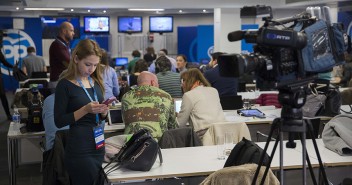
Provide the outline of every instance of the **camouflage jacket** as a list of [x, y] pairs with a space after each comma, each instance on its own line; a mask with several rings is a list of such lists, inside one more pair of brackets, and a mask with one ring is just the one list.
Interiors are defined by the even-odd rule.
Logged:
[[130, 134], [134, 133], [140, 129], [140, 128], [144, 128], [148, 129], [154, 138], [159, 139], [162, 135], [164, 131], [178, 127], [176, 120], [176, 116], [174, 104], [173, 100], [169, 94], [162, 90], [156, 87], [150, 86], [141, 86], [129, 91], [123, 96], [122, 101], [122, 115], [123, 121], [126, 125], [125, 130], [125, 134]]

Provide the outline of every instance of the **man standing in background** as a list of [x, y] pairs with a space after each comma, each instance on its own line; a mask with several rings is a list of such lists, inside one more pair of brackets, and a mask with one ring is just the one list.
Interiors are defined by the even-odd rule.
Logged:
[[70, 60], [70, 51], [69, 42], [73, 39], [74, 33], [74, 28], [72, 24], [68, 22], [63, 22], [60, 26], [59, 30], [59, 34], [55, 40], [51, 45], [49, 49], [49, 53], [50, 73], [50, 81], [53, 82], [58, 81], [60, 73], [67, 68]]
[[23, 59], [23, 64], [22, 69], [25, 74], [30, 78], [31, 78], [32, 74], [32, 72], [47, 72], [47, 69], [43, 57], [39, 56], [36, 55], [36, 51], [34, 47], [30, 46], [28, 48], [27, 46], [27, 51], [28, 55]]

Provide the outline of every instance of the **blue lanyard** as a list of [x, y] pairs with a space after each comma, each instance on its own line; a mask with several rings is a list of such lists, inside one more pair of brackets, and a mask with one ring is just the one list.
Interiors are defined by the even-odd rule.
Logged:
[[71, 55], [71, 50], [69, 46], [65, 43], [59, 39], [57, 37], [56, 41], [57, 40], [65, 46]]
[[[94, 95], [95, 100], [92, 99], [92, 98], [84, 86], [81, 80], [79, 79], [77, 79], [77, 81], [83, 89], [90, 100], [91, 102], [95, 101], [99, 102], [98, 101], [97, 95], [95, 90], [94, 85], [90, 76], [88, 78], [91, 88], [92, 87]], [[99, 117], [97, 113], [96, 116], [96, 122], [99, 126]]]

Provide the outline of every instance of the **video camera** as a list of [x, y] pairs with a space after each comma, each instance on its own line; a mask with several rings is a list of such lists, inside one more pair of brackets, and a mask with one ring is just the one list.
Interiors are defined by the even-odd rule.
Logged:
[[[343, 25], [339, 23], [331, 23], [330, 12], [329, 7], [323, 7], [321, 12], [319, 7], [309, 8], [306, 11], [291, 17], [276, 19], [271, 19], [272, 12], [265, 12], [270, 16], [263, 17], [264, 25], [257, 30], [235, 31], [228, 34], [228, 39], [230, 42], [237, 41], [244, 39], [247, 43], [255, 43], [254, 52], [247, 54], [225, 54], [220, 56], [218, 63], [221, 75], [227, 77], [238, 77], [243, 74], [255, 71], [256, 75], [268, 81], [280, 82], [284, 83], [313, 76], [319, 73], [331, 71], [333, 67], [344, 63], [344, 56], [348, 46], [348, 37], [343, 29]], [[243, 7], [240, 12], [259, 12], [263, 13], [262, 10], [266, 10], [271, 11], [271, 7], [266, 8], [261, 6], [261, 11], [248, 11], [259, 7]], [[247, 11], [242, 11], [243, 9], [247, 9]], [[287, 26], [290, 22], [291, 25]]]

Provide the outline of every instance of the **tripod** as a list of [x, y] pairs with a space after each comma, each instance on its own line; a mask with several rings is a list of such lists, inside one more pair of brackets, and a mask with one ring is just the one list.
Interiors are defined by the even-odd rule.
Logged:
[[306, 96], [305, 90], [302, 86], [298, 86], [296, 84], [292, 86], [287, 86], [284, 88], [279, 88], [279, 101], [283, 106], [281, 114], [281, 118], [274, 119], [273, 123], [270, 130], [264, 149], [264, 151], [261, 156], [251, 185], [255, 185], [257, 180], [260, 169], [263, 163], [264, 158], [273, 134], [274, 130], [277, 130], [279, 134], [277, 135], [276, 140], [264, 173], [263, 177], [261, 181], [261, 185], [263, 185], [267, 175], [268, 171], [276, 150], [278, 144], [280, 141], [280, 183], [284, 185], [283, 170], [283, 133], [287, 132], [289, 137], [285, 147], [289, 148], [295, 148], [296, 144], [294, 141], [293, 133], [300, 133], [301, 137], [302, 149], [302, 158], [303, 184], [305, 185], [307, 177], [306, 174], [306, 161], [307, 161], [309, 168], [310, 173], [312, 178], [313, 184], [317, 185], [317, 183], [310, 160], [308, 154], [306, 150], [306, 132], [308, 131], [312, 139], [314, 147], [319, 163], [319, 169], [322, 174], [323, 181], [325, 185], [329, 185], [316, 142], [313, 132], [313, 128], [310, 120], [303, 120], [302, 112], [301, 107], [305, 104]]

